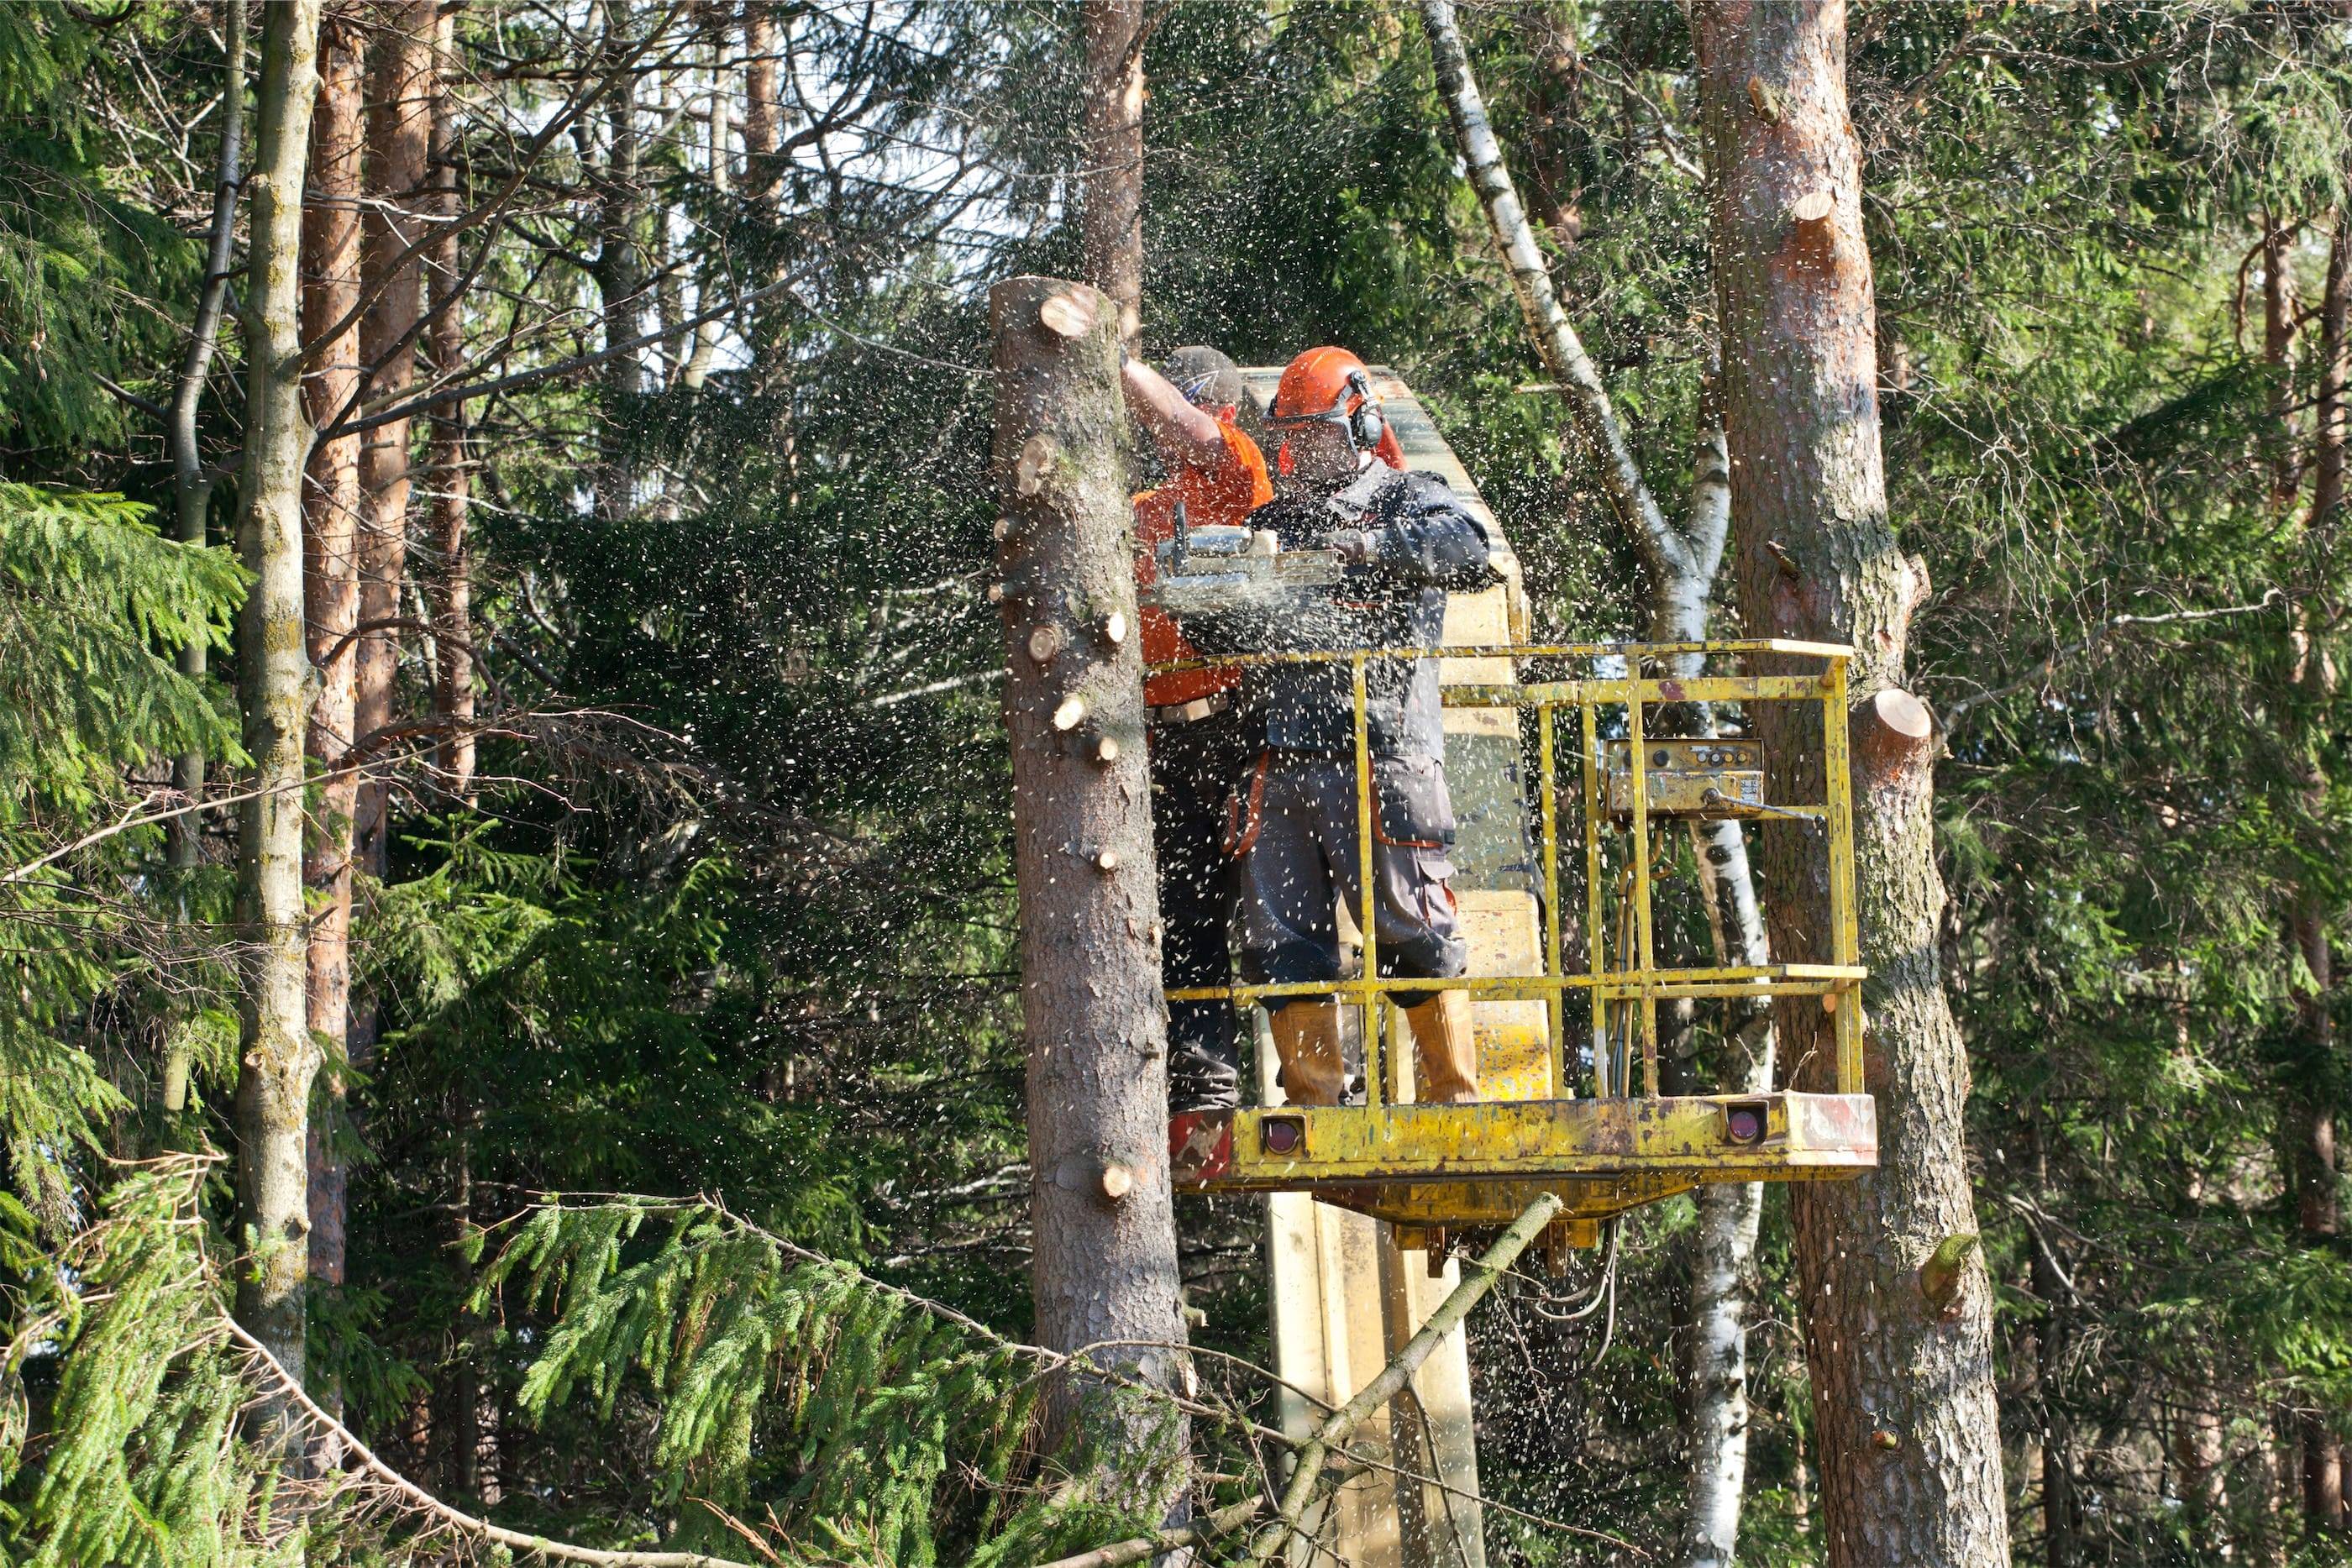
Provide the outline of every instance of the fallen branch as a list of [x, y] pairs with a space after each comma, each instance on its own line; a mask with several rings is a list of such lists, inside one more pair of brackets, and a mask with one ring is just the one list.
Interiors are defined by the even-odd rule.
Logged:
[[1248, 1559], [1254, 1567], [1272, 1562], [1301, 1531], [1300, 1521], [1317, 1490], [1327, 1455], [1369, 1416], [1397, 1396], [1437, 1346], [1560, 1211], [1563, 1203], [1556, 1194], [1539, 1195], [1483, 1255], [1464, 1266], [1462, 1281], [1378, 1375], [1319, 1425], [1297, 1456], [1292, 1477], [1280, 1500], [1276, 1524], [1260, 1538]]
[[2152, 615], [2126, 613], [2115, 616], [2098, 624], [2088, 634], [2053, 652], [2019, 679], [1952, 703], [1942, 715], [1939, 726], [1948, 737], [1968, 713], [2011, 695], [2043, 685], [2061, 663], [2095, 647], [2121, 631], [2132, 628], [2205, 621], [2256, 613], [2288, 602], [2284, 590], [2273, 588], [2256, 603]]
[[1263, 1498], [1252, 1498], [1203, 1516], [1186, 1526], [1108, 1545], [1042, 1564], [1036, 1568], [1119, 1568], [1167, 1552], [1198, 1544], [1232, 1531], [1249, 1522], [1264, 1507]]

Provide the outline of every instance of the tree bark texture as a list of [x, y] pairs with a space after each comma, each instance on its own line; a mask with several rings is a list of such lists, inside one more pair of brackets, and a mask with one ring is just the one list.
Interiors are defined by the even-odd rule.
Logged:
[[[2345, 493], [2347, 317], [2352, 317], [2352, 204], [2348, 204], [2336, 225], [2320, 312], [2318, 395], [2315, 401], [2311, 456], [2312, 494], [2304, 534], [2320, 538], [2342, 506]], [[2289, 730], [2307, 833], [2326, 833], [2331, 745], [2326, 720], [2336, 693], [2337, 672], [2326, 635], [2299, 606], [2294, 612], [2290, 674], [2295, 687], [2284, 706], [2294, 716]], [[2340, 1225], [2336, 1119], [2330, 1108], [2315, 1099], [2282, 1107], [2299, 1228], [2306, 1246], [2329, 1246]], [[2297, 887], [2289, 916], [2291, 939], [2308, 980], [2296, 998], [2295, 1026], [2301, 1057], [2317, 1076], [2336, 1052], [2330, 902], [2322, 890]], [[2314, 1410], [2299, 1416], [2304, 1511], [2307, 1523], [2325, 1531], [2340, 1530], [2346, 1520], [2342, 1448], [2325, 1413]], [[2285, 450], [2293, 451], [2295, 434], [2290, 423], [2276, 434]], [[2282, 259], [2282, 282], [2275, 288], [2266, 280], [2265, 298], [2285, 293]], [[2288, 384], [2282, 363], [2278, 384], [2284, 397]]]
[[[406, 249], [423, 237], [431, 197], [426, 185], [434, 89], [435, 0], [383, 0], [369, 73], [367, 127], [369, 203], [363, 218], [362, 272], [373, 302], [360, 324], [360, 349], [371, 402], [399, 400], [413, 384], [421, 308], [421, 267]], [[362, 739], [380, 732], [392, 723], [401, 653], [401, 633], [387, 622], [401, 619], [411, 484], [410, 422], [403, 418], [365, 432], [361, 456], [360, 582], [362, 623], [376, 627], [359, 641], [355, 729]], [[389, 783], [373, 776], [361, 786], [357, 827], [360, 862], [379, 877], [385, 868]]]
[[[1688, 1496], [1683, 1552], [1688, 1568], [1730, 1568], [1736, 1555], [1746, 1479], [1749, 1418], [1746, 1330], [1763, 1203], [1761, 1183], [1699, 1186], [1694, 1196], [1696, 1216], [1691, 1286], [1692, 1344]], [[1727, 966], [1761, 966], [1770, 963], [1769, 943], [1740, 821], [1727, 819], [1690, 824], [1700, 883], [1717, 963]], [[1686, 531], [1712, 577], [1728, 537], [1731, 504], [1727, 452], [1718, 414], [1704, 423], [1694, 480], [1690, 525]], [[1776, 1043], [1770, 1006], [1729, 999], [1722, 1091], [1762, 1093], [1773, 1085]], [[1695, 605], [1666, 579], [1655, 592], [1652, 635], [1661, 641], [1697, 641], [1709, 632], [1708, 600], [1704, 591]], [[1705, 736], [1717, 728], [1711, 707], [1700, 704], [1695, 726]]]
[[[1709, 635], [1713, 584], [1729, 536], [1732, 494], [1720, 419], [1709, 417], [1700, 444], [1688, 517], [1681, 528], [1669, 522], [1636, 463], [1605, 385], [1563, 308], [1489, 120], [1451, 0], [1421, 0], [1423, 18], [1456, 141], [1531, 339], [1600, 472], [1605, 492], [1644, 564], [1649, 584], [1648, 635], [1663, 642], [1697, 642]], [[1696, 1197], [1701, 1225], [1693, 1260], [1694, 1343], [1685, 1560], [1695, 1565], [1729, 1563], [1736, 1550], [1747, 1460], [1746, 1305], [1763, 1196], [1758, 1184], [1701, 1186]], [[1722, 964], [1761, 965], [1770, 958], [1741, 824], [1724, 821], [1694, 824], [1693, 838], [1714, 945]], [[1734, 1019], [1732, 1051], [1743, 1063], [1737, 1088], [1768, 1089], [1774, 1066], [1770, 1012], [1759, 1007]], [[1696, 676], [1706, 661], [1693, 653], [1672, 660], [1674, 674]], [[1699, 734], [1714, 734], [1715, 717], [1702, 704], [1686, 721]]]
[[[463, 799], [473, 799], [475, 689], [470, 622], [469, 451], [466, 406], [462, 400], [438, 407], [431, 417], [431, 616], [436, 649], [435, 710], [436, 718], [447, 726], [437, 760], [446, 787]], [[436, 213], [452, 225], [464, 208], [457, 166], [457, 105], [453, 87], [457, 62], [455, 47], [455, 11], [440, 16], [436, 37], [436, 71], [431, 169]], [[436, 377], [452, 379], [466, 362], [459, 246], [454, 227], [437, 235], [426, 256], [430, 319], [426, 342]]]
[[[2010, 1555], [1993, 1390], [1990, 1282], [1972, 1251], [1939, 1302], [1923, 1291], [1919, 1267], [1944, 1242], [1978, 1232], [1961, 1137], [1967, 1060], [1942, 988], [1936, 928], [1945, 899], [1933, 855], [1931, 726], [1903, 692], [1908, 619], [1924, 583], [1898, 549], [1888, 517], [1877, 427], [1872, 274], [1860, 216], [1860, 162], [1844, 97], [1844, 7], [1836, 1], [1698, 0], [1693, 8], [1706, 149], [1741, 607], [1751, 633], [1851, 643], [1856, 884], [1867, 988], [1866, 1075], [1878, 1104], [1880, 1165], [1856, 1180], [1799, 1183], [1791, 1192], [1818, 1425], [1829, 1563], [1837, 1568], [2000, 1564]], [[1802, 824], [1774, 822], [1762, 834], [1773, 952], [1786, 961], [1825, 957], [1829, 918], [1822, 844]], [[1823, 752], [1817, 725], [1765, 708], [1757, 717], [1776, 799], [1820, 799]], [[1828, 1016], [1811, 998], [1780, 1009], [1780, 1049], [1797, 1087], [1827, 1088], [1836, 1064]]]
[[[646, 305], [645, 260], [640, 235], [639, 147], [635, 80], [625, 78], [608, 92], [604, 99], [607, 121], [606, 156], [594, 182], [600, 193], [596, 211], [599, 248], [591, 274], [599, 290], [605, 340], [609, 347], [638, 336]], [[617, 354], [604, 367], [604, 403], [600, 429], [601, 450], [594, 488], [596, 516], [608, 522], [625, 521], [635, 506], [637, 468], [625, 428], [642, 385], [642, 368], [635, 352]], [[616, 57], [622, 47], [619, 37], [607, 36], [606, 53]]]
[[[350, 947], [357, 773], [326, 770], [352, 746], [357, 649], [350, 635], [359, 618], [358, 521], [362, 504], [358, 435], [317, 441], [311, 448], [303, 498], [303, 558], [306, 643], [318, 683], [307, 731], [307, 751], [314, 769], [327, 773], [304, 858], [304, 881], [313, 913], [307, 949], [307, 1015], [310, 1030], [336, 1058], [348, 1049]], [[318, 49], [319, 88], [313, 120], [302, 236], [302, 327], [305, 342], [314, 342], [349, 314], [359, 299], [364, 73], [362, 31], [347, 7], [338, 6], [322, 19]], [[331, 1284], [342, 1283], [345, 1254], [341, 1170], [331, 1149], [331, 1126], [312, 1125], [309, 1137], [311, 1277]], [[303, 377], [305, 411], [312, 429], [326, 425], [350, 406], [361, 381], [356, 323], [321, 343]]]
[[[303, 747], [309, 674], [303, 628], [302, 484], [311, 430], [304, 415], [299, 356], [302, 190], [318, 78], [319, 0], [282, 0], [263, 8], [246, 292], [249, 374], [238, 535], [239, 555], [253, 578], [238, 628], [245, 747], [253, 759], [252, 796], [242, 806], [238, 864], [241, 925], [246, 942], [236, 1113], [238, 1221], [247, 1256], [238, 1270], [236, 1309], [240, 1322], [299, 1379], [304, 1362], [304, 1293], [308, 1263], [305, 1140], [310, 1089], [318, 1057], [306, 1028], [302, 873]], [[289, 1446], [297, 1440], [286, 1396], [265, 1396], [257, 1414], [264, 1440]]]
[[1131, 347], [1139, 342], [1143, 275], [1142, 206], [1145, 8], [1142, 0], [1084, 0], [1081, 12], [1085, 46], [1079, 205], [1084, 276], [1116, 302], [1119, 337]]
[[[1168, 1166], [1165, 1015], [1160, 993], [1160, 939], [1124, 444], [1128, 420], [1118, 379], [1117, 306], [1090, 286], [1033, 276], [1000, 282], [990, 296], [997, 390], [993, 457], [1007, 525], [999, 555], [1009, 669], [1003, 703], [1012, 747], [1034, 1240], [1033, 1283], [1038, 1343], [1059, 1352], [1111, 1340], [1181, 1345], [1184, 1338]], [[1178, 1411], [1075, 1373], [1047, 1396], [1048, 1442], [1073, 1442], [1095, 1485], [1144, 1513], [1164, 1516], [1184, 1493], [1185, 1427]], [[1180, 1353], [1120, 1347], [1095, 1358], [1163, 1388], [1179, 1378]], [[1118, 743], [1108, 762], [1101, 740]]]
[[[226, 48], [218, 170], [203, 287], [170, 411], [167, 435], [172, 462], [176, 538], [195, 548], [205, 544], [214, 485], [204, 472], [197, 426], [197, 412], [215, 356], [226, 306], [234, 245], [236, 197], [241, 177], [245, 120], [245, 82], [248, 32], [246, 0], [228, 0], [223, 17]], [[200, 862], [203, 825], [200, 813], [189, 812], [174, 820], [169, 830], [169, 856], [172, 864], [188, 869]], [[207, 765], [201, 750], [191, 749], [174, 759], [173, 787], [191, 801], [202, 798]], [[182, 674], [199, 680], [207, 674], [209, 644], [199, 635], [181, 647], [178, 663]]]
[[773, 193], [779, 173], [775, 162], [782, 140], [777, 42], [771, 0], [745, 0], [743, 20], [745, 102], [742, 121], [745, 165], [744, 193], [752, 200], [764, 200]]

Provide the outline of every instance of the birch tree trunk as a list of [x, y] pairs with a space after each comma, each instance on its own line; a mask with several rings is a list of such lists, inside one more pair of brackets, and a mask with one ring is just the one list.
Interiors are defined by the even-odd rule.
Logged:
[[[237, 548], [252, 580], [239, 624], [240, 698], [253, 776], [240, 820], [239, 910], [246, 945], [236, 1104], [238, 1225], [248, 1255], [238, 1270], [235, 1308], [240, 1322], [299, 1379], [304, 1364], [304, 1293], [308, 1263], [305, 1140], [310, 1089], [318, 1057], [306, 1028], [302, 873], [303, 745], [309, 670], [303, 638], [302, 484], [311, 430], [302, 410], [299, 315], [303, 183], [317, 82], [320, 0], [280, 0], [263, 8], [247, 277], [248, 388]], [[256, 1415], [262, 1440], [290, 1451], [298, 1440], [287, 1396], [264, 1395]]]
[[[307, 952], [308, 1028], [331, 1057], [341, 1058], [349, 1048], [351, 921], [358, 774], [332, 767], [354, 744], [356, 642], [351, 635], [359, 620], [358, 520], [362, 504], [358, 435], [318, 441], [311, 449], [303, 499], [303, 551], [307, 648], [319, 684], [306, 735], [311, 766], [327, 774], [305, 854], [304, 882], [314, 912]], [[310, 146], [309, 197], [304, 210], [302, 324], [305, 341], [318, 345], [304, 382], [306, 415], [314, 430], [334, 421], [352, 402], [361, 379], [357, 322], [326, 337], [360, 302], [364, 70], [362, 30], [347, 6], [338, 5], [322, 18], [318, 52], [320, 84]], [[345, 1253], [340, 1176], [330, 1124], [310, 1128], [310, 1276], [330, 1284], [342, 1283]]]
[[[1422, 13], [1456, 141], [1529, 333], [1575, 426], [1595, 455], [1612, 505], [1643, 560], [1650, 585], [1648, 635], [1663, 642], [1700, 641], [1708, 635], [1712, 586], [1729, 535], [1732, 496], [1720, 421], [1708, 399], [1688, 518], [1680, 529], [1669, 523], [1638, 467], [1601, 376], [1565, 314], [1487, 116], [1450, 0], [1422, 0]], [[1761, 1212], [1760, 1185], [1702, 1186], [1697, 1196], [1700, 1224], [1692, 1275], [1694, 1343], [1685, 1560], [1696, 1567], [1729, 1563], [1736, 1549], [1746, 1472], [1748, 1415], [1745, 1338], [1748, 1282]], [[1719, 963], [1768, 964], [1770, 954], [1738, 821], [1693, 824], [1702, 893]], [[1730, 1043], [1740, 1069], [1727, 1087], [1759, 1092], [1771, 1085], [1774, 1041], [1769, 1009], [1755, 1008], [1737, 1016]], [[1714, 734], [1713, 712], [1698, 704], [1689, 721], [1699, 734]], [[1676, 657], [1672, 674], [1696, 676], [1705, 661], [1696, 654]]]
[[1119, 339], [1132, 347], [1139, 342], [1143, 261], [1141, 220], [1144, 155], [1142, 120], [1144, 95], [1142, 52], [1146, 23], [1142, 0], [1084, 0], [1085, 75], [1081, 137], [1083, 171], [1078, 199], [1085, 277], [1118, 306]]
[[[1867, 987], [1866, 1079], [1879, 1103], [1880, 1166], [1854, 1180], [1799, 1183], [1791, 1191], [1832, 1568], [1974, 1568], [2008, 1562], [2009, 1545], [1993, 1389], [1990, 1283], [1973, 1252], [1931, 1299], [1918, 1270], [1945, 1243], [1964, 1249], [1978, 1231], [1961, 1138], [1968, 1062], [1943, 990], [1936, 929], [1945, 897], [1933, 857], [1931, 720], [1903, 687], [1909, 617], [1925, 590], [1924, 573], [1899, 552], [1887, 515], [1878, 431], [1872, 273], [1860, 217], [1860, 160], [1845, 103], [1845, 13], [1840, 0], [1697, 0], [1692, 9], [1706, 150], [1741, 609], [1750, 633], [1851, 643], [1855, 870]], [[1803, 824], [1773, 822], [1761, 833], [1773, 950], [1783, 960], [1820, 960], [1829, 924], [1821, 846]], [[1820, 798], [1822, 738], [1801, 716], [1766, 712], [1758, 718], [1776, 799]], [[1810, 999], [1780, 1009], [1780, 1046], [1802, 1088], [1826, 1088], [1836, 1060], [1826, 1015]]]
[[[1033, 276], [998, 283], [990, 296], [997, 389], [993, 456], [1007, 525], [999, 554], [1009, 670], [1003, 700], [1012, 751], [1034, 1242], [1033, 1284], [1038, 1343], [1061, 1352], [1110, 1341], [1175, 1346], [1184, 1340], [1168, 1164], [1165, 1018], [1160, 993], [1160, 936], [1131, 557], [1115, 304], [1089, 286]], [[1046, 1399], [1047, 1444], [1061, 1446], [1092, 1490], [1156, 1517], [1181, 1515], [1188, 1429], [1178, 1411], [1076, 1373], [1056, 1380]], [[1097, 1352], [1097, 1362], [1163, 1388], [1180, 1377], [1181, 1353], [1139, 1346]]]
[[[1736, 1557], [1747, 1470], [1749, 1411], [1746, 1333], [1763, 1201], [1761, 1183], [1716, 1184], [1698, 1186], [1691, 1296], [1693, 1322], [1688, 1501], [1682, 1552], [1689, 1568], [1728, 1568]], [[1744, 827], [1735, 819], [1690, 824], [1702, 894], [1717, 965], [1752, 967], [1770, 963], [1769, 944], [1751, 872]], [[1711, 583], [1731, 526], [1730, 476], [1720, 411], [1708, 397], [1694, 481], [1689, 538], [1697, 548]], [[1773, 1087], [1775, 1039], [1769, 1004], [1730, 999], [1721, 1090], [1758, 1094]], [[1708, 632], [1708, 600], [1661, 591], [1651, 634], [1659, 641], [1699, 641]], [[1702, 736], [1717, 733], [1711, 706], [1696, 704], [1695, 727]], [[1696, 674], [1700, 661], [1693, 658], [1682, 673]]]

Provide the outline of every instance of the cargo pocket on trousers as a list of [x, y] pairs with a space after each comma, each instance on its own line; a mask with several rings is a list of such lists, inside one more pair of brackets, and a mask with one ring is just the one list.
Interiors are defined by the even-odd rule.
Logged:
[[1374, 764], [1375, 834], [1380, 842], [1394, 847], [1442, 851], [1455, 841], [1456, 823], [1442, 763], [1434, 758], [1399, 757], [1381, 758]]

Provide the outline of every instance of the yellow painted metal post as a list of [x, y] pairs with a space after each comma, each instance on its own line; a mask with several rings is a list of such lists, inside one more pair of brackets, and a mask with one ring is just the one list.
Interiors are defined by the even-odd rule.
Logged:
[[[1540, 812], [1543, 856], [1546, 977], [1558, 977], [1563, 972], [1559, 863], [1554, 708], [1549, 702], [1538, 704]], [[1565, 1056], [1564, 997], [1557, 988], [1549, 995], [1546, 1004], [1555, 1094], [1564, 1098], [1571, 1093]]]
[[1608, 1009], [1598, 986], [1608, 956], [1604, 926], [1600, 810], [1601, 753], [1598, 737], [1596, 707], [1588, 694], [1579, 697], [1582, 755], [1582, 824], [1586, 868], [1588, 963], [1592, 983], [1591, 1014], [1596, 1096], [1611, 1094], [1606, 1058]]
[[[1359, 651], [1351, 658], [1355, 779], [1357, 791], [1361, 977], [1368, 985], [1378, 977], [1378, 955], [1375, 927], [1374, 809], [1369, 737], [1367, 675], [1368, 655]], [[1381, 995], [1376, 989], [1366, 989], [1362, 1016], [1367, 1105], [1377, 1106], [1383, 1103], [1381, 1066]]]
[[1652, 1098], [1659, 1094], [1656, 1052], [1656, 1007], [1650, 975], [1654, 968], [1648, 809], [1648, 784], [1638, 656], [1629, 655], [1629, 672], [1633, 679], [1627, 695], [1628, 737], [1635, 921], [1633, 966], [1639, 974], [1638, 1016], [1644, 1092]]
[[[1846, 658], [1838, 654], [1826, 658], [1822, 680], [1823, 748], [1832, 964], [1849, 966], [1860, 964], [1858, 922], [1853, 883], [1851, 771]], [[1836, 1033], [1839, 1093], [1864, 1093], [1864, 1014], [1859, 986], [1848, 981], [1837, 996]]]

